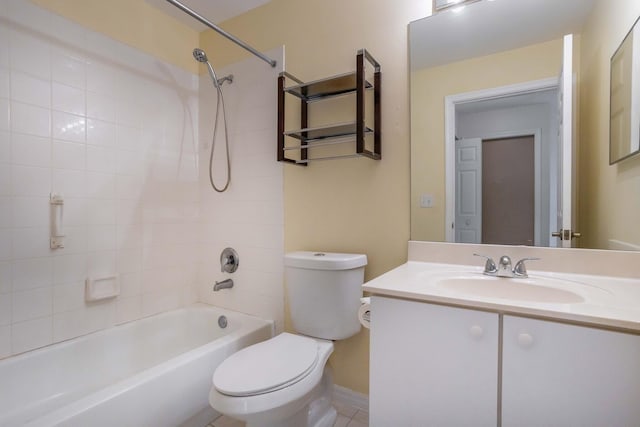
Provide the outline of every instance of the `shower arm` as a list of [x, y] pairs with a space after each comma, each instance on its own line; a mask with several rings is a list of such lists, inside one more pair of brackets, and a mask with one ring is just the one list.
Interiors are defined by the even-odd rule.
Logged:
[[258, 51], [246, 43], [225, 31], [199, 14], [183, 4], [176, 0], [166, 0], [166, 1], [215, 31], [253, 54], [274, 67], [276, 66], [277, 62]]

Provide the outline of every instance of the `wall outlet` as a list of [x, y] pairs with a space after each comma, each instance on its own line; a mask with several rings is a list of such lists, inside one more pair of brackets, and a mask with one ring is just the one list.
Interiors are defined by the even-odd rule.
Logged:
[[423, 208], [430, 208], [434, 207], [434, 200], [433, 195], [427, 194], [422, 194], [421, 196], [420, 203], [420, 207]]

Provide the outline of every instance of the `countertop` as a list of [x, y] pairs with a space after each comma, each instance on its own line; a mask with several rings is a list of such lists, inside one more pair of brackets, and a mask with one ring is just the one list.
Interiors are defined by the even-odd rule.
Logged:
[[458, 274], [481, 279], [484, 268], [464, 265], [410, 261], [364, 284], [363, 290], [374, 295], [396, 297], [413, 300], [495, 312], [505, 314], [519, 315], [575, 323], [640, 334], [640, 279], [603, 276], [574, 274], [529, 270], [530, 281], [523, 279], [502, 278], [515, 286], [548, 280], [554, 281], [554, 289], [562, 289], [579, 295], [583, 301], [575, 302], [544, 302], [522, 299], [513, 299], [504, 295], [496, 296], [481, 296], [439, 285], [435, 278]]

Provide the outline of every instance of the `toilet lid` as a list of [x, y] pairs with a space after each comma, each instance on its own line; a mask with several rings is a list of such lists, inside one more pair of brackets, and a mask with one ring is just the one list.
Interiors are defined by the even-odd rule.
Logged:
[[245, 348], [235, 353], [221, 363], [215, 371], [213, 377], [213, 385], [221, 393], [233, 396], [250, 396], [273, 391], [284, 388], [301, 380], [314, 368], [318, 360], [318, 343], [313, 339], [287, 333], [283, 333], [271, 339]]

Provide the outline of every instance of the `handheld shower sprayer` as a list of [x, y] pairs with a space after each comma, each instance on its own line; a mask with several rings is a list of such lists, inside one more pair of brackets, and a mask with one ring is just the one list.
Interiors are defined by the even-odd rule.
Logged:
[[[215, 117], [209, 163], [209, 177], [212, 188], [217, 192], [222, 192], [226, 191], [230, 183], [231, 177], [231, 167], [229, 151], [229, 145], [227, 125], [226, 114], [226, 110], [224, 104], [224, 99], [221, 86], [226, 81], [233, 82], [233, 75], [229, 75], [222, 78], [218, 79], [216, 74], [207, 57], [206, 53], [202, 49], [196, 48], [193, 51], [193, 56], [198, 62], [206, 64], [208, 71], [216, 90], [217, 96]], [[215, 185], [213, 177], [213, 159], [216, 143], [220, 111], [222, 109], [225, 142], [226, 160], [226, 183], [221, 189]]]
[[229, 83], [233, 83], [233, 75], [229, 75], [222, 78], [218, 79], [214, 69], [210, 63], [206, 54], [203, 49], [198, 48], [193, 49], [193, 56], [198, 62], [206, 64], [209, 74], [211, 77], [215, 87], [218, 88], [226, 81], [229, 81]]

